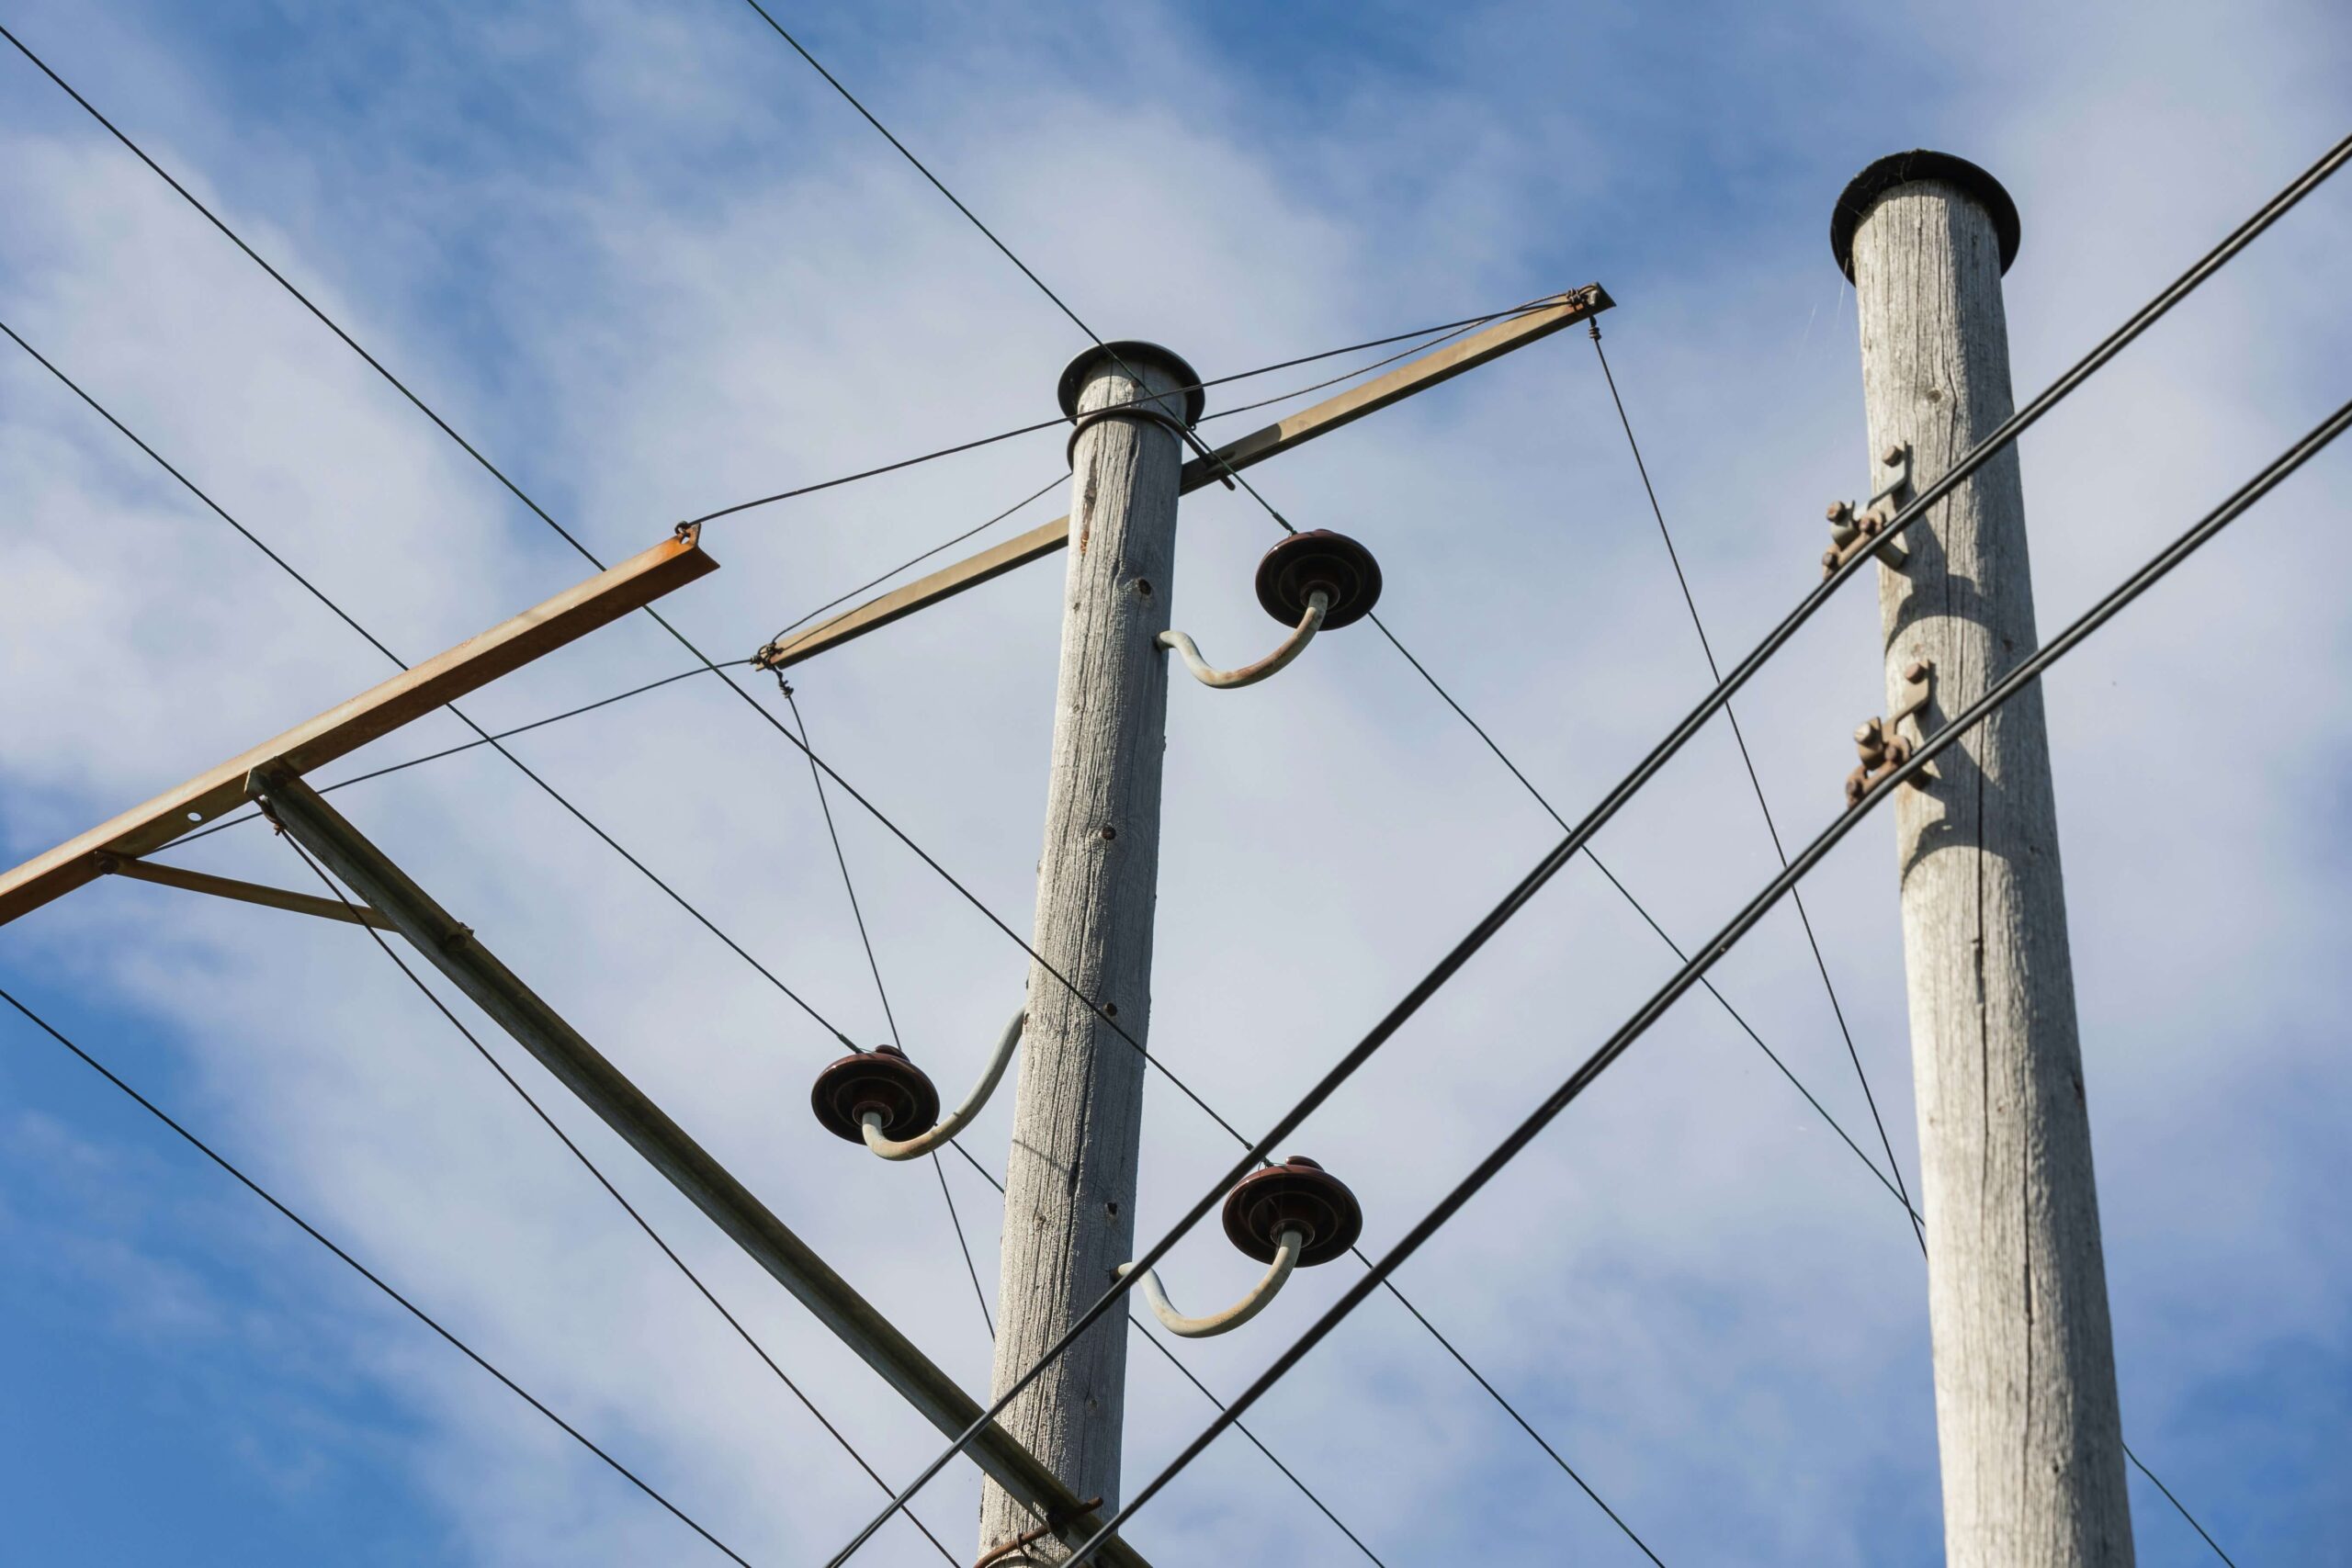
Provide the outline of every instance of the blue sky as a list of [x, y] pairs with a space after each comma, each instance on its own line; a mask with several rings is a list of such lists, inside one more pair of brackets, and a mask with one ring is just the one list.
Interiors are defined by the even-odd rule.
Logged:
[[[1831, 199], [1852, 171], [1888, 151], [1945, 148], [1994, 170], [2025, 214], [2007, 295], [2021, 393], [2034, 389], [2339, 134], [2352, 26], [2327, 6], [885, 6], [777, 14], [1105, 334], [1169, 342], [1211, 375], [1600, 280], [1613, 362], [1718, 653], [1742, 649], [1811, 584], [1822, 502], [1853, 492], [1865, 455], [1852, 301], [1826, 254]], [[742, 6], [16, 6], [6, 20], [598, 552], [630, 551], [678, 517], [1050, 413], [1054, 375], [1083, 340]], [[2329, 570], [2348, 472], [2332, 453], [2052, 678], [2049, 690], [2127, 1432], [2242, 1564], [2336, 1562], [2352, 1527], [2352, 1174], [2341, 1131], [2351, 710], [2330, 672], [2352, 640]], [[703, 1560], [700, 1544], [43, 1039], [0, 1024], [0, 1502], [24, 1562], [565, 1563]], [[1894, 1206], [1712, 1003], [1688, 1002], [1404, 1273], [1402, 1283], [1668, 1562], [1912, 1563], [1940, 1550], [1919, 1261]], [[162, 890], [103, 885], [0, 931], [0, 978], [757, 1562], [812, 1562], [873, 1503], [865, 1482], [379, 954], [349, 931]], [[412, 660], [450, 644], [581, 574], [581, 564], [333, 338], [12, 52], [0, 60], [0, 313], [379, 637]], [[1171, 705], [1154, 1046], [1244, 1128], [1265, 1124], [1550, 841], [1550, 823], [1369, 634], [1337, 634], [1267, 686], [1234, 695], [1180, 689]], [[1260, 470], [1279, 507], [1381, 554], [1385, 615], [1565, 811], [1590, 802], [1705, 685], [1705, 671], [1589, 348], [1575, 333]], [[379, 678], [382, 660], [11, 347], [0, 355], [0, 852], [13, 863]], [[805, 1113], [825, 1034], [495, 757], [420, 767], [338, 798], [380, 840], [969, 1387], [989, 1348], [926, 1173], [851, 1159]], [[2352, 192], [2331, 187], [2023, 444], [2046, 631], [2342, 400]], [[872, 998], [803, 768], [730, 698], [690, 682], [535, 734], [519, 752], [831, 1018], [878, 1037]], [[993, 908], [1025, 927], [1056, 637], [1052, 566], [1031, 569], [808, 667], [795, 684], [819, 748]], [[1396, 1236], [1499, 1134], [1492, 1086], [1548, 1088], [1668, 972], [1668, 956], [1589, 871], [1567, 875], [1299, 1137], [1365, 1198], [1370, 1245]], [[1638, 1554], [1399, 1311], [1376, 1301], [1307, 1360], [1250, 1423], [1389, 1562], [1638, 1562]], [[723, 566], [673, 603], [706, 647], [741, 655], [779, 625], [1036, 488], [1061, 466], [1054, 433], [713, 525]], [[960, 1084], [1019, 995], [1020, 955], [917, 862], [854, 812], [842, 818], [893, 1001], [922, 1060]], [[1728, 736], [1718, 728], [1670, 770], [1599, 846], [1668, 931], [1710, 931], [1773, 863]], [[1850, 593], [1740, 700], [1764, 784], [1786, 831], [1809, 835], [1837, 806], [1851, 724], [1881, 705], [1874, 613]], [[557, 1110], [830, 1415], [893, 1477], [932, 1451], [928, 1429], [580, 1113]], [[1809, 897], [1906, 1173], [1916, 1172], [1889, 828], [1864, 829], [1825, 866]], [[1154, 1560], [1350, 1561], [1352, 1551], [1245, 1444], [1223, 1442], [1137, 1520]], [[1800, 932], [1777, 916], [1724, 965], [1722, 988], [1849, 1130], [1874, 1143]], [[1177, 615], [1215, 658], [1264, 639], [1247, 575], [1272, 526], [1242, 497], [1188, 498]], [[482, 693], [469, 710], [514, 724], [684, 666], [654, 628], [618, 626]], [[1148, 1102], [1142, 1228], [1165, 1225], [1231, 1158], [1217, 1134], [1162, 1084]], [[1229, 1393], [1346, 1284], [1320, 1270], [1243, 1335], [1186, 1349], [1190, 1366]], [[1127, 1472], [1148, 1473], [1208, 1408], [1156, 1358], [1132, 1360]], [[241, 829], [190, 849], [185, 863], [298, 886], [282, 847]], [[1211, 1235], [1189, 1240], [1165, 1271], [1187, 1303], [1239, 1288], [1250, 1269]], [[2142, 1562], [2215, 1560], [2134, 1480]], [[333, 778], [454, 743], [437, 716], [331, 770]], [[921, 1510], [960, 1551], [978, 1485], [952, 1471]], [[993, 1193], [951, 1172], [993, 1290]], [[1332, 864], [1298, 833], [1303, 813], [1363, 850]], [[918, 1562], [911, 1532], [881, 1536], [860, 1561]], [[997, 1107], [967, 1135], [1002, 1158]]]

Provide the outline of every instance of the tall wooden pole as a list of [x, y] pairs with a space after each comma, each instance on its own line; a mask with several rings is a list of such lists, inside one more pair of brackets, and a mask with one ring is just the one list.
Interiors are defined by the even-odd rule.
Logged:
[[[1082, 354], [1062, 377], [1062, 405], [1079, 423], [1071, 441], [1072, 491], [1061, 655], [1034, 947], [1083, 995], [1083, 1002], [1041, 964], [1031, 971], [1007, 1185], [993, 1390], [999, 1393], [1029, 1369], [1114, 1280], [1116, 1267], [1132, 1257], [1144, 1063], [1135, 1043], [1148, 1038], [1168, 663], [1155, 638], [1170, 626], [1174, 538], [1183, 446], [1175, 425], [1199, 416], [1198, 375], [1169, 350], [1125, 341]], [[1103, 1318], [1006, 1409], [1001, 1423], [1083, 1499], [1102, 1498], [1105, 1517], [1117, 1506], [1127, 1331], [1122, 1313]], [[1035, 1517], [991, 1482], [984, 1490], [980, 1542], [984, 1554], [1035, 1529]], [[1067, 1553], [1049, 1539], [1006, 1562], [1057, 1563]], [[1096, 411], [1141, 400], [1142, 406], [1107, 414]]]
[[[2134, 1556], [2041, 694], [2031, 685], [1938, 760], [1940, 777], [1897, 795], [1897, 842], [1928, 1254], [1929, 1303], [1947, 1547], [1951, 1568], [2129, 1568]], [[2017, 248], [2019, 223], [2010, 197], [1982, 169], [1949, 155], [1917, 152], [1879, 160], [1854, 180], [1838, 204], [1832, 244], [1856, 287], [1874, 485], [1886, 483], [1888, 449], [1908, 446], [1917, 484], [1930, 482], [2013, 412], [2001, 278]], [[1915, 660], [1933, 662], [1929, 728], [1979, 696], [2037, 647], [2019, 468], [2012, 446], [1905, 532], [1906, 562], [1879, 569], [1890, 712]]]

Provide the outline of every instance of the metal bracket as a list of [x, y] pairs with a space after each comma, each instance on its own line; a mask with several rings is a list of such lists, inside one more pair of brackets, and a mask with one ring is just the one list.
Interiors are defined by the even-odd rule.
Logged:
[[1858, 509], [1848, 502], [1834, 502], [1826, 511], [1834, 546], [1822, 558], [1824, 580], [1830, 578], [1860, 550], [1872, 547], [1882, 565], [1899, 571], [1908, 559], [1908, 551], [1899, 540], [1890, 538], [1881, 541], [1876, 538], [1900, 509], [1912, 485], [1910, 451], [1906, 444], [1889, 446], [1880, 460], [1894, 475]]
[[[1865, 793], [1894, 770], [1908, 761], [1924, 737], [1923, 716], [1932, 697], [1935, 668], [1932, 660], [1916, 660], [1904, 669], [1904, 697], [1886, 719], [1870, 718], [1854, 732], [1861, 763], [1846, 777], [1845, 793], [1849, 808], [1858, 804]], [[1914, 787], [1925, 789], [1925, 781], [1941, 776], [1931, 761], [1905, 780]], [[1901, 727], [1909, 720], [1911, 734], [1902, 734]]]

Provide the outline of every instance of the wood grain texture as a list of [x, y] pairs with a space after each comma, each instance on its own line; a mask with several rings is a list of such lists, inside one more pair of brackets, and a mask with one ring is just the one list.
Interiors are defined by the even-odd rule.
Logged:
[[[2130, 1568], [2133, 1551], [2042, 697], [2036, 684], [2006, 705], [1939, 760], [1940, 780], [1897, 795], [1897, 842], [1929, 1265], [1930, 1312], [1948, 1562], [1954, 1568]], [[1888, 192], [1861, 220], [1853, 251], [1871, 453], [1909, 443], [1917, 483], [1930, 483], [2013, 411], [1996, 236], [1984, 209], [1950, 184], [1919, 181]], [[1979, 696], [2037, 647], [2018, 457], [2012, 446], [1904, 535], [1911, 555], [1902, 570], [1879, 568], [1890, 712], [1910, 660], [1935, 661], [1930, 730]]]
[[[1082, 1002], [1041, 965], [1032, 965], [1006, 1194], [993, 1393], [1001, 1395], [1114, 1281], [1116, 1266], [1131, 1258], [1145, 1061], [1088, 1002], [1099, 1005], [1137, 1043], [1148, 1039], [1168, 670], [1156, 637], [1169, 626], [1182, 449], [1175, 432], [1154, 421], [1111, 417], [1085, 426], [1075, 444], [1062, 645], [1034, 947], [1084, 995]], [[1004, 1412], [1003, 1426], [1080, 1496], [1104, 1498], [1104, 1516], [1117, 1506], [1127, 1331], [1123, 1313], [1110, 1313]], [[1100, 367], [1080, 393], [1080, 412], [1170, 390], [1183, 383], [1157, 359]], [[983, 1491], [981, 1551], [1011, 1541], [1038, 1521], [992, 1484]], [[1067, 1553], [1048, 1540], [1007, 1560], [1016, 1563], [1061, 1562]]]

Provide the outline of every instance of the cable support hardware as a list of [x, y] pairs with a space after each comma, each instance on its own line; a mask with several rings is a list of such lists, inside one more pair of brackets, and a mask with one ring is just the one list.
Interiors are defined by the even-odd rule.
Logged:
[[1373, 555], [1354, 539], [1326, 529], [1288, 536], [1266, 552], [1256, 573], [1255, 590], [1261, 607], [1278, 622], [1295, 628], [1272, 654], [1234, 670], [1219, 671], [1205, 663], [1191, 636], [1172, 628], [1158, 634], [1159, 646], [1176, 651], [1197, 680], [1212, 688], [1231, 689], [1254, 684], [1283, 670], [1296, 659], [1320, 631], [1348, 626], [1370, 613], [1381, 592], [1381, 574]]
[[1867, 550], [1890, 570], [1900, 571], [1909, 559], [1906, 547], [1890, 536], [1883, 537], [1899, 509], [1902, 497], [1911, 487], [1910, 449], [1907, 445], [1892, 446], [1881, 456], [1882, 464], [1894, 470], [1893, 476], [1859, 508], [1849, 502], [1833, 502], [1826, 510], [1833, 547], [1822, 556], [1823, 577], [1828, 580], [1849, 560]]
[[[2076, 648], [2352, 426], [2352, 400], [2346, 403], [2085, 612], [2048, 644], [2029, 656], [1871, 786], [1857, 807], [1836, 817], [1799, 855], [1750, 900], [1662, 987], [1543, 1101], [1319, 1319], [1161, 1472], [1105, 1522], [1095, 1540], [1104, 1541], [1278, 1381], [1472, 1198], [1632, 1045], [1874, 808], [1934, 759]], [[1077, 1568], [1097, 1550], [1091, 1540], [1067, 1561]]]
[[[1486, 918], [1238, 1162], [1225, 1180], [1192, 1206], [1170, 1231], [1136, 1263], [1148, 1269], [1214, 1206], [1218, 1193], [1264, 1158], [1363, 1064], [1610, 820], [1860, 567], [1857, 555], [1813, 590], [1626, 774]], [[1885, 531], [1896, 534], [1989, 461], [2299, 203], [2352, 157], [2352, 135], [2347, 135], [2088, 352], [1901, 509]], [[1127, 1287], [1123, 1278], [1069, 1326], [1034, 1367], [993, 1403], [990, 1418], [1096, 1321]], [[903, 1504], [960, 1451], [961, 1438], [938, 1456], [892, 1506]], [[828, 1568], [837, 1568], [889, 1517], [888, 1508], [831, 1559]]]

